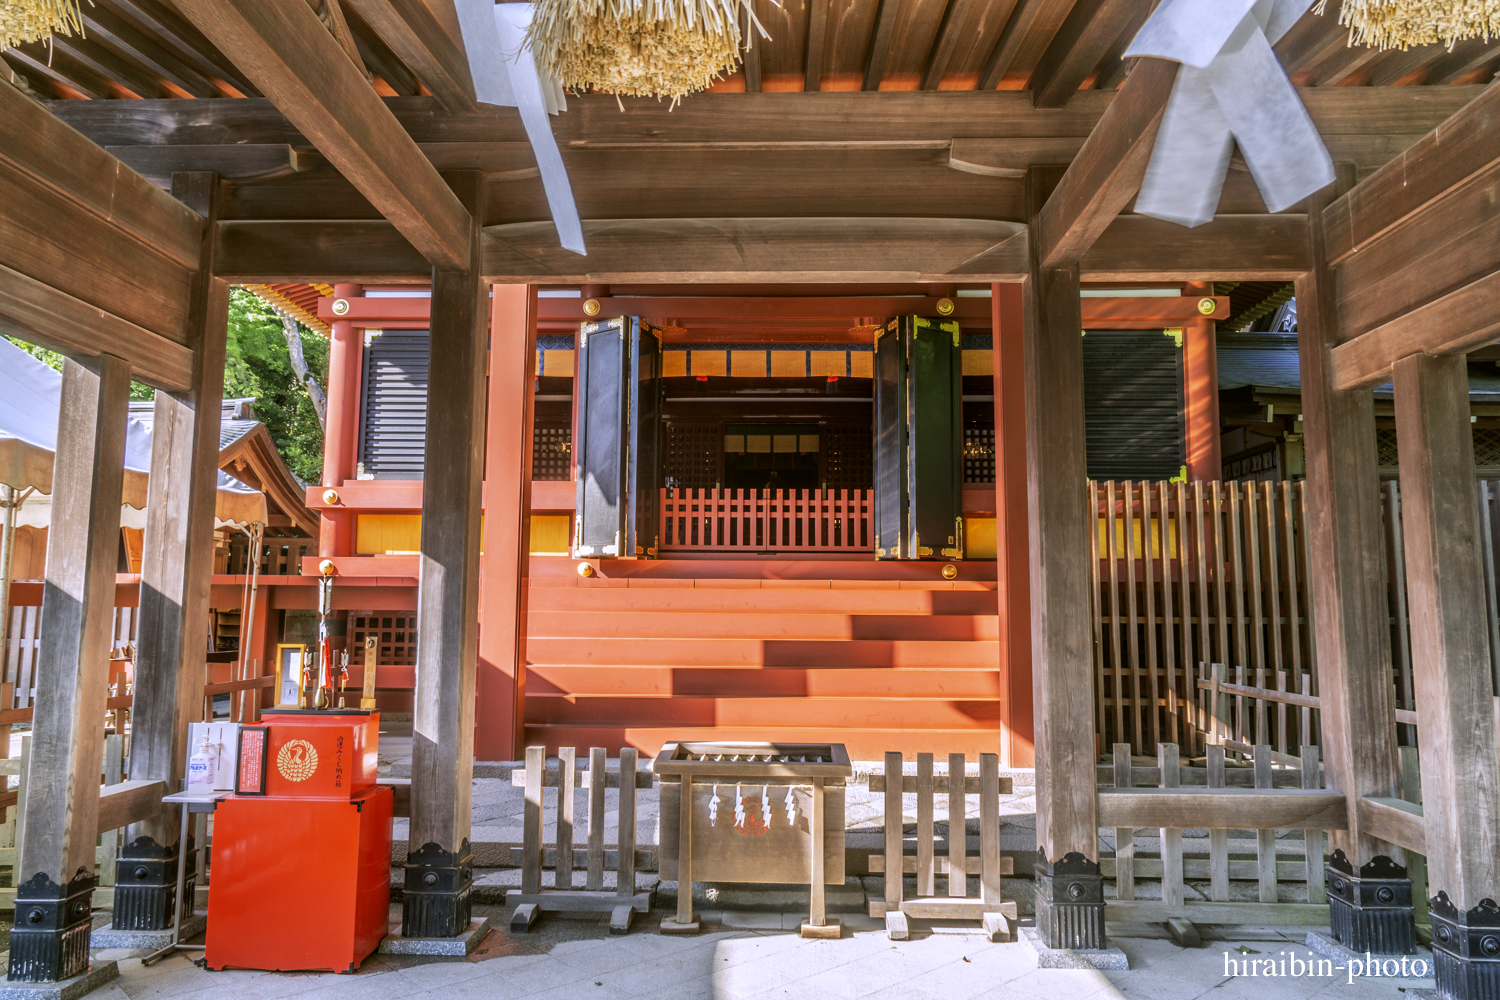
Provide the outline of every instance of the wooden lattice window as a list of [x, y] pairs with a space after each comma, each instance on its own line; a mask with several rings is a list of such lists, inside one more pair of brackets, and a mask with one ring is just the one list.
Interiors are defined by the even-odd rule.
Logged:
[[1378, 467], [1397, 467], [1399, 463], [1399, 454], [1397, 442], [1397, 435], [1395, 429], [1378, 429], [1376, 433], [1377, 437], [1377, 445]]
[[[353, 651], [363, 650], [367, 636], [373, 633], [378, 637], [378, 653], [377, 666], [415, 666], [417, 644], [416, 613], [395, 612], [351, 611], [348, 618], [349, 648]], [[363, 653], [351, 652], [351, 660]]]
[[714, 489], [723, 481], [723, 426], [718, 423], [691, 423], [667, 422], [663, 430], [664, 449], [663, 472], [663, 485], [671, 488], [694, 489]]
[[822, 452], [823, 466], [821, 478], [825, 488], [867, 490], [873, 488], [873, 431], [869, 424], [825, 424], [822, 429]]
[[565, 481], [571, 478], [571, 424], [538, 421], [534, 424], [533, 443], [533, 481]]
[[964, 427], [964, 467], [963, 482], [968, 483], [995, 483], [995, 431], [993, 427], [974, 427]]
[[1491, 467], [1500, 466], [1500, 430], [1492, 429], [1475, 429], [1473, 433], [1473, 445], [1475, 462], [1475, 466]]

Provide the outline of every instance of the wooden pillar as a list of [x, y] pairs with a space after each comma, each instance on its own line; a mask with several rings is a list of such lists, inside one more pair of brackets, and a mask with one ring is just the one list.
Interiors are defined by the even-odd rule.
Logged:
[[[206, 632], [214, 548], [214, 522], [228, 306], [228, 284], [213, 276], [214, 224], [218, 214], [220, 179], [210, 172], [173, 176], [173, 195], [209, 220], [200, 269], [190, 292], [188, 328], [193, 355], [192, 388], [182, 393], [156, 392], [146, 527], [143, 551], [131, 750], [131, 778], [165, 781], [169, 790], [179, 790], [189, 754], [188, 723], [201, 716], [205, 667]], [[117, 930], [160, 930], [171, 926], [177, 869], [182, 857], [176, 809], [164, 809], [160, 814], [128, 827], [117, 871], [113, 926]]]
[[1028, 214], [1033, 221], [1031, 273], [1024, 287], [1027, 472], [1030, 539], [1031, 638], [1034, 698], [1038, 856], [1036, 872], [1036, 925], [1049, 947], [1098, 949], [1105, 946], [1103, 888], [1098, 849], [1092, 690], [1090, 515], [1087, 501], [1081, 310], [1078, 267], [1044, 268], [1037, 258], [1036, 216], [1063, 168], [1035, 168], [1027, 173]]
[[995, 283], [991, 285], [995, 431], [995, 482], [997, 595], [1000, 626], [1000, 660], [1004, 736], [1001, 748], [1002, 765], [1011, 768], [1034, 767], [1029, 547], [1028, 536], [1025, 379], [1024, 356], [1024, 292], [1020, 283]]
[[412, 798], [403, 908], [403, 934], [408, 937], [451, 937], [468, 930], [471, 914], [472, 858], [469, 841], [474, 740], [481, 498], [483, 459], [486, 287], [481, 277], [479, 244], [484, 210], [484, 178], [478, 171], [462, 171], [445, 177], [471, 216], [469, 268], [463, 271], [433, 270], [428, 401], [423, 489], [417, 656], [413, 724]]
[[[1201, 319], [1188, 323], [1184, 329], [1183, 353], [1187, 475], [1189, 481], [1214, 481], [1222, 478], [1222, 457], [1216, 353], [1216, 324], [1213, 320]], [[1183, 289], [1183, 295], [1196, 297], [1213, 296], [1212, 282], [1188, 282]]]
[[[358, 433], [363, 330], [347, 320], [334, 320], [330, 345], [325, 451], [321, 486], [338, 489], [344, 481], [355, 477]], [[323, 558], [353, 554], [355, 515], [345, 510], [324, 510], [320, 516], [319, 555]], [[348, 299], [363, 295], [362, 286], [355, 284], [338, 284], [333, 287], [336, 299]]]
[[17, 922], [10, 935], [8, 978], [11, 982], [48, 982], [71, 978], [88, 970], [90, 925], [108, 663], [114, 604], [130, 375], [129, 363], [106, 354], [85, 364], [65, 359], [53, 481], [54, 489], [41, 617], [42, 642], [36, 668], [37, 685], [21, 851], [15, 871]]
[[518, 760], [524, 751], [524, 717], [527, 601], [529, 582], [529, 535], [532, 468], [536, 323], [536, 289], [525, 285], [495, 285], [491, 305], [489, 381], [485, 453], [484, 541], [482, 554], [476, 757], [481, 760]]
[[[1404, 852], [1374, 839], [1363, 830], [1356, 805], [1361, 796], [1399, 797], [1399, 762], [1397, 753], [1383, 534], [1372, 391], [1337, 392], [1331, 385], [1331, 350], [1339, 342], [1335, 279], [1326, 261], [1322, 208], [1338, 191], [1332, 187], [1310, 200], [1309, 219], [1311, 270], [1296, 281], [1307, 472], [1308, 545], [1327, 787], [1348, 795], [1348, 830], [1331, 832], [1329, 874], [1331, 927], [1342, 944], [1362, 953], [1409, 953], [1415, 945], [1410, 883], [1404, 867]], [[1352, 185], [1352, 171], [1339, 168], [1344, 186]], [[1377, 892], [1391, 903], [1376, 901]]]
[[1500, 747], [1497, 738], [1470, 416], [1467, 364], [1465, 356], [1434, 357], [1418, 354], [1394, 363], [1397, 436], [1401, 447], [1402, 516], [1422, 781], [1422, 797], [1438, 994], [1453, 998], [1500, 996], [1500, 856]]

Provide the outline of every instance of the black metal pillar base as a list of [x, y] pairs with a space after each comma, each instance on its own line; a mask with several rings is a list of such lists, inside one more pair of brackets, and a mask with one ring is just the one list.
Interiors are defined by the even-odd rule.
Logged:
[[1056, 862], [1049, 861], [1039, 848], [1035, 870], [1036, 892], [1035, 911], [1037, 928], [1045, 944], [1051, 949], [1096, 950], [1106, 948], [1103, 885], [1099, 864], [1074, 851]]
[[[160, 846], [152, 837], [142, 836], [123, 848], [118, 859], [112, 925], [115, 930], [134, 931], [164, 930], [171, 927], [174, 912], [173, 897], [177, 877], [178, 845]], [[195, 890], [196, 873], [190, 846], [183, 896], [190, 901]]]
[[1378, 856], [1356, 870], [1342, 850], [1335, 850], [1327, 863], [1326, 870], [1331, 931], [1339, 943], [1355, 952], [1382, 955], [1414, 954], [1416, 950], [1414, 910], [1411, 882], [1406, 869], [1385, 856]]
[[409, 853], [404, 872], [402, 936], [406, 938], [452, 938], [470, 928], [472, 906], [473, 859], [469, 841], [465, 838], [458, 852], [448, 852], [435, 843], [428, 843], [415, 852]]
[[1433, 930], [1433, 952], [1437, 992], [1443, 1000], [1500, 1000], [1500, 905], [1488, 897], [1468, 912], [1460, 911], [1441, 890], [1429, 903]]
[[15, 923], [10, 934], [8, 978], [11, 982], [49, 983], [72, 978], [86, 972], [89, 966], [88, 948], [92, 914], [91, 895], [97, 879], [90, 871], [80, 869], [65, 887], [57, 885], [44, 873], [38, 873], [18, 888], [15, 903]]

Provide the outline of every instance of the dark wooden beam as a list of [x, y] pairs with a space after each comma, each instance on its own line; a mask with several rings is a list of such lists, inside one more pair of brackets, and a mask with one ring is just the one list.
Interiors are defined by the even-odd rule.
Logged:
[[1309, 84], [1319, 86], [1328, 86], [1335, 85], [1372, 65], [1383, 54], [1381, 50], [1372, 46], [1360, 45], [1344, 45], [1329, 53], [1312, 68], [1312, 77]]
[[193, 358], [191, 350], [22, 273], [0, 265], [0, 315], [7, 332], [35, 344], [75, 358], [89, 358], [107, 352], [130, 363], [132, 379], [157, 388], [178, 389], [187, 387]]
[[106, 151], [119, 159], [134, 171], [158, 184], [169, 185], [172, 174], [184, 172], [214, 172], [227, 179], [261, 178], [293, 173], [305, 168], [309, 161], [322, 162], [315, 154], [301, 153], [288, 144], [267, 144], [237, 147], [220, 145], [200, 146], [126, 146], [106, 147]]
[[26, 809], [18, 835], [17, 900], [26, 913], [33, 901], [58, 915], [47, 926], [28, 931], [25, 923], [11, 933], [8, 981], [60, 981], [83, 973], [90, 966], [87, 948], [96, 850], [104, 718], [107, 696], [106, 673], [113, 621], [130, 375], [129, 364], [107, 355], [86, 366], [70, 359], [64, 361], [54, 477], [53, 526], [49, 533], [41, 623], [50, 638], [39, 650]]
[[50, 44], [57, 51], [66, 52], [82, 65], [140, 98], [165, 98], [178, 96], [170, 91], [150, 72], [96, 39], [83, 36], [54, 35]]
[[447, 112], [456, 113], [479, 113], [467, 57], [460, 45], [451, 38], [428, 6], [420, 0], [344, 0], [427, 87]]
[[827, 24], [830, 0], [807, 0], [808, 18], [808, 29], [805, 51], [805, 69], [804, 92], [817, 93], [821, 88], [827, 31]]
[[[215, 272], [216, 241], [210, 237], [203, 241], [189, 305], [187, 330], [194, 357], [190, 384], [185, 391], [156, 393], [146, 530], [156, 542], [146, 547], [142, 561], [132, 725], [131, 777], [158, 780], [175, 789], [183, 778], [189, 754], [188, 723], [202, 715], [201, 624], [208, 616], [214, 540], [213, 527], [219, 457], [219, 428], [226, 351], [229, 287]], [[176, 811], [163, 808], [145, 815], [127, 829], [120, 861], [121, 872], [128, 874], [142, 862], [167, 857], [183, 863]], [[117, 890], [136, 896], [140, 910], [154, 917], [150, 922], [169, 927], [175, 883], [175, 865], [146, 865], [161, 872], [155, 879], [120, 878]], [[222, 196], [220, 180], [212, 173], [178, 174], [172, 178], [174, 196], [202, 215], [210, 227], [216, 222]]]
[[[1033, 240], [1024, 295], [1027, 504], [1031, 540], [1030, 564], [1036, 784], [1037, 788], [1036, 832], [1041, 864], [1048, 875], [1072, 853], [1097, 872], [1099, 823], [1094, 778], [1096, 752], [1093, 734], [1093, 660], [1089, 633], [1075, 612], [1091, 600], [1090, 536], [1095, 527], [1087, 506], [1080, 293], [1077, 260], [1062, 268], [1048, 268], [1035, 248], [1042, 243], [1037, 231], [1049, 187], [1061, 178], [1059, 168], [1035, 168], [1027, 178], [1027, 199], [1032, 215]], [[1038, 879], [1038, 894], [1047, 893], [1047, 913], [1054, 878]], [[1046, 925], [1041, 928], [1050, 945], [1062, 946]], [[1038, 925], [1045, 925], [1043, 900], [1038, 901]]]
[[[1373, 399], [1371, 391], [1341, 392], [1333, 384], [1331, 351], [1336, 345], [1340, 326], [1333, 271], [1328, 267], [1322, 211], [1333, 192], [1321, 192], [1310, 200], [1309, 254], [1314, 266], [1296, 282], [1307, 475], [1308, 542], [1313, 614], [1318, 623], [1316, 640], [1327, 787], [1344, 793], [1349, 799], [1349, 828], [1331, 837], [1331, 847], [1341, 849], [1356, 868], [1389, 851], [1362, 829], [1355, 803], [1364, 796], [1399, 797], [1389, 622], [1385, 584], [1386, 563], [1376, 450]], [[1345, 189], [1353, 185], [1352, 171], [1340, 166], [1340, 182]]]
[[345, 12], [345, 19], [354, 38], [362, 63], [400, 96], [418, 96], [422, 94], [422, 86], [410, 70], [377, 33], [351, 8]]
[[862, 87], [863, 91], [878, 91], [890, 47], [895, 26], [900, 12], [901, 0], [880, 0], [879, 7], [868, 53]]
[[1302, 19], [1306, 26], [1298, 24], [1278, 42], [1275, 49], [1288, 74], [1296, 74], [1308, 70], [1346, 45], [1349, 37], [1349, 27], [1338, 23], [1339, 10], [1332, 3], [1327, 10], [1320, 14], [1309, 12]]
[[1429, 86], [1440, 86], [1447, 85], [1487, 65], [1492, 65], [1498, 57], [1492, 40], [1470, 39], [1458, 43], [1451, 52], [1444, 53], [1433, 62], [1425, 83]]
[[[1028, 93], [1012, 91], [912, 92], [701, 94], [668, 113], [666, 102], [631, 101], [623, 114], [609, 94], [569, 98], [569, 111], [552, 119], [553, 129], [564, 149], [591, 147], [633, 149], [656, 145], [730, 143], [772, 148], [779, 143], [838, 145], [924, 141], [946, 144], [956, 138], [1010, 138], [1087, 137], [1121, 92], [1081, 91], [1063, 109], [1035, 109]], [[169, 100], [100, 102], [60, 101], [48, 105], [53, 113], [101, 145], [288, 143], [305, 147], [310, 141], [267, 100], [207, 101]], [[1482, 86], [1304, 88], [1297, 91], [1324, 137], [1412, 135], [1430, 131], [1483, 91]], [[432, 98], [384, 98], [383, 103], [417, 143], [462, 143], [527, 142], [518, 114], [512, 109], [490, 109], [480, 115], [450, 115]]]
[[1434, 358], [1417, 355], [1398, 360], [1394, 368], [1396, 423], [1401, 446], [1401, 500], [1407, 588], [1411, 623], [1412, 674], [1423, 750], [1421, 763], [1423, 828], [1430, 894], [1444, 893], [1463, 915], [1500, 890], [1500, 852], [1495, 849], [1495, 831], [1500, 828], [1500, 777], [1493, 763], [1500, 755], [1496, 717], [1479, 512], [1474, 500], [1475, 478], [1467, 365], [1463, 357]]
[[207, 39], [166, 0], [94, 0], [119, 12], [213, 77], [219, 78], [243, 95], [259, 98], [261, 94], [227, 57]]
[[1048, 268], [1079, 261], [1093, 243], [1139, 190], [1166, 104], [1176, 78], [1178, 65], [1161, 60], [1141, 59], [1071, 165], [1037, 218], [1033, 232], [1040, 243], [1036, 248], [1039, 260]]
[[67, 53], [49, 53], [41, 43], [30, 43], [6, 49], [6, 57], [18, 62], [32, 79], [49, 81], [85, 98], [102, 101], [114, 96], [107, 80], [91, 68], [83, 65]]
[[100, 220], [109, 224], [182, 265], [195, 267], [205, 227], [202, 218], [142, 177], [125, 167], [120, 161], [9, 87], [0, 91], [0, 106], [9, 127], [0, 132], [0, 161], [19, 171]]
[[465, 265], [467, 217], [461, 205], [351, 62], [305, 4], [266, 4], [252, 0], [208, 0], [187, 7], [196, 25], [225, 49], [319, 149], [435, 267], [459, 268]]
[[1087, 281], [1294, 280], [1311, 265], [1307, 250], [1307, 217], [1300, 215], [1225, 215], [1190, 230], [1168, 222], [1144, 216], [1126, 214], [1113, 219], [1082, 257], [1081, 266]]
[[967, 22], [974, 0], [948, 0], [938, 31], [928, 58], [920, 88], [925, 91], [937, 91]]
[[1040, 108], [1059, 108], [1066, 103], [1118, 42], [1122, 31], [1141, 11], [1142, 5], [1128, 0], [1077, 0], [1043, 55], [1032, 75], [1030, 85], [1035, 105]]
[[1393, 366], [1405, 358], [1418, 355], [1441, 356], [1462, 355], [1500, 339], [1500, 272], [1495, 272], [1338, 346], [1332, 351], [1332, 377], [1335, 388], [1344, 391], [1373, 388], [1389, 382]]
[[[986, 64], [977, 89], [982, 92], [995, 89], [1011, 69], [1024, 60], [1028, 53], [1028, 46], [1035, 46], [1038, 36], [1042, 36], [1062, 25], [1075, 0], [1018, 0]], [[1033, 58], [1041, 53], [1032, 51]]]
[[[484, 186], [479, 172], [451, 175], [471, 222], [466, 232], [465, 269], [432, 271], [430, 367], [432, 383], [446, 387], [428, 401], [421, 539], [422, 585], [419, 591], [418, 626], [423, 640], [417, 653], [411, 811], [403, 909], [403, 933], [415, 937], [452, 937], [469, 929], [472, 874], [470, 843], [478, 625], [482, 489], [485, 464], [485, 350], [487, 334], [487, 288], [479, 269]], [[424, 880], [436, 873], [437, 889]]]
[[[485, 275], [492, 281], [675, 281], [691, 274], [697, 280], [753, 281], [759, 276], [817, 273], [829, 281], [916, 281], [919, 275], [964, 276], [976, 280], [1018, 280], [1025, 272], [1027, 240], [1010, 222], [954, 219], [805, 218], [762, 219], [584, 220], [591, 251], [587, 259], [564, 255], [548, 222], [487, 227]], [[1190, 232], [1154, 219], [1130, 215], [1118, 217], [1083, 258], [1080, 266], [1089, 280], [1291, 280], [1308, 268], [1304, 215], [1224, 216]], [[220, 224], [220, 268], [226, 277], [240, 283], [342, 281], [407, 283], [425, 280], [425, 262], [387, 222], [336, 221], [230, 222]]]
[[107, 41], [121, 52], [180, 88], [194, 98], [210, 98], [219, 96], [219, 92], [210, 79], [167, 47], [154, 39], [142, 29], [107, 6], [95, 5], [84, 10], [84, 25], [89, 36]]
[[1387, 87], [1392, 85], [1447, 54], [1447, 46], [1440, 43], [1430, 45], [1420, 46], [1405, 50], [1389, 50], [1373, 65], [1369, 82], [1370, 87]]

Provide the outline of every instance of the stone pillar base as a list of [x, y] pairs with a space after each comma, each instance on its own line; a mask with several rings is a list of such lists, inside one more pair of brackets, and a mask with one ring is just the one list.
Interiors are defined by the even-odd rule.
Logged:
[[1500, 905], [1489, 899], [1482, 900], [1478, 906], [1466, 912], [1459, 911], [1442, 891], [1429, 902], [1433, 931], [1433, 949], [1437, 995], [1444, 1000], [1500, 1000]]
[[1414, 912], [1411, 882], [1404, 868], [1383, 855], [1356, 869], [1340, 849], [1334, 852], [1326, 866], [1331, 928], [1336, 941], [1358, 954], [1411, 955], [1416, 951]]
[[465, 838], [458, 852], [450, 852], [430, 843], [410, 854], [404, 870], [402, 935], [407, 938], [451, 938], [469, 930], [472, 916], [473, 859], [469, 843]]
[[1098, 863], [1074, 852], [1055, 862], [1049, 861], [1040, 848], [1035, 869], [1036, 891], [1036, 928], [1047, 948], [1073, 950], [1102, 950], [1106, 948], [1104, 911], [1103, 880]]

